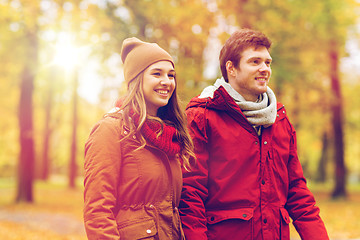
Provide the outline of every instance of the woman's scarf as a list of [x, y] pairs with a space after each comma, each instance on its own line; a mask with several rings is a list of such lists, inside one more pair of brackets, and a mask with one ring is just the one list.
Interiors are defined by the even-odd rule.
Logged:
[[[166, 124], [162, 124], [159, 122], [154, 120], [146, 119], [141, 129], [142, 134], [148, 143], [159, 148], [167, 154], [169, 158], [173, 158], [177, 154], [181, 151], [180, 144], [177, 139], [177, 131], [175, 127]], [[137, 125], [139, 122], [139, 115], [132, 111], [131, 115]], [[163, 128], [162, 132], [158, 137], [158, 135], [161, 130]]]

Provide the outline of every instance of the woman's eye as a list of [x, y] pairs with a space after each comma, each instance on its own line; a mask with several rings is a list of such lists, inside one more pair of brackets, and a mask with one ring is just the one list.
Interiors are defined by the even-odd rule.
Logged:
[[168, 74], [168, 77], [171, 78], [175, 78], [175, 74]]
[[152, 75], [156, 76], [160, 76], [160, 73], [158, 72], [153, 73]]

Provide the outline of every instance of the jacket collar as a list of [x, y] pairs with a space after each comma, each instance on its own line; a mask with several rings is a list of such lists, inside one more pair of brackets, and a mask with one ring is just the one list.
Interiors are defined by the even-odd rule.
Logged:
[[[192, 98], [186, 108], [187, 109], [195, 107], [201, 107], [207, 109], [211, 109], [221, 111], [235, 110], [245, 117], [242, 113], [241, 109], [239, 107], [223, 86], [219, 86], [217, 89], [215, 86], [209, 86], [203, 90], [203, 91], [199, 96]], [[282, 119], [286, 117], [286, 111], [283, 104], [277, 101], [277, 117], [275, 122]]]

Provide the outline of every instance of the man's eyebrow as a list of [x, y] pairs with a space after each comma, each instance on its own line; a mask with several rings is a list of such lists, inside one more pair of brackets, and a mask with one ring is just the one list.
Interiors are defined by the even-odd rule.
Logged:
[[[264, 59], [261, 57], [253, 56], [255, 57], [251, 57], [247, 60], [260, 59]], [[271, 61], [274, 59], [270, 58], [265, 58], [266, 61], [270, 60]]]

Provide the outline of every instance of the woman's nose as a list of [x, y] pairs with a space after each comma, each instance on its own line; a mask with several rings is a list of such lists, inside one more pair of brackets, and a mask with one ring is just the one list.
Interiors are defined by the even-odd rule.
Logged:
[[163, 85], [170, 85], [170, 80], [168, 76], [165, 76], [161, 79], [160, 84]]

